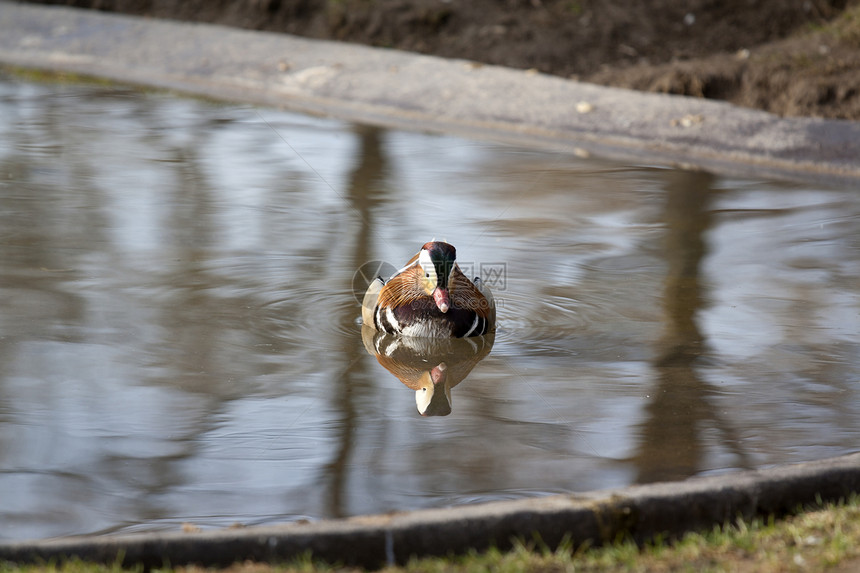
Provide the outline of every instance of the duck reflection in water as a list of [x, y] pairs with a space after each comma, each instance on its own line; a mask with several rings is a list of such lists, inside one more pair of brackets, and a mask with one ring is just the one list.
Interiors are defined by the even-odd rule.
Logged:
[[423, 416], [446, 416], [452, 411], [451, 390], [467, 377], [474, 367], [490, 353], [494, 342], [494, 334], [468, 338], [426, 338], [398, 336], [379, 331], [365, 325], [362, 329], [362, 337], [367, 352], [376, 357], [379, 363], [410, 389], [414, 390], [418, 412]]

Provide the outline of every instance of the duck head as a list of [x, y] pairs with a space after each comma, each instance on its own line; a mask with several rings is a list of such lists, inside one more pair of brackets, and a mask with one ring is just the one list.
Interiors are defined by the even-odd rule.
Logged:
[[442, 313], [446, 313], [450, 307], [449, 286], [449, 280], [455, 264], [456, 250], [452, 245], [439, 241], [432, 241], [423, 245], [418, 255], [418, 264], [423, 274], [421, 285], [425, 293], [432, 297], [437, 307]]

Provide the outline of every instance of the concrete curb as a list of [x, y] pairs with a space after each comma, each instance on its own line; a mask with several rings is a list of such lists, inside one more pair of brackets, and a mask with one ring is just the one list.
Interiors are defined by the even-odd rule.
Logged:
[[641, 542], [659, 534], [676, 535], [729, 522], [741, 516], [748, 519], [760, 515], [783, 515], [796, 510], [802, 504], [838, 500], [860, 490], [860, 453], [825, 460], [762, 470], [581, 494], [479, 504], [468, 506], [276, 526], [218, 530], [196, 533], [164, 533], [87, 537], [0, 544], [0, 560], [19, 562], [61, 561], [73, 557], [94, 562], [136, 564], [151, 566], [195, 564], [206, 566], [224, 566], [243, 560], [281, 562], [310, 553], [317, 559], [370, 568], [407, 561], [410, 556], [450, 555], [491, 547], [508, 548], [514, 538], [533, 539], [537, 536], [552, 548], [566, 538], [576, 547], [587, 542], [597, 544], [627, 535]]
[[855, 181], [860, 175], [860, 122], [797, 118], [787, 119], [714, 101], [605, 88], [540, 74], [395, 51], [206, 25], [151, 20], [76, 9], [15, 4], [0, 0], [0, 62], [10, 65], [64, 71], [177, 90], [210, 97], [239, 100], [399, 128], [433, 130], [631, 160], [687, 165], [736, 174]]

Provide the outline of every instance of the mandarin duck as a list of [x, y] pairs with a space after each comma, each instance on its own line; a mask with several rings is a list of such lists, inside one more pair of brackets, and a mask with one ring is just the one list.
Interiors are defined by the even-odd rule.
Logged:
[[451, 244], [438, 241], [431, 241], [423, 245], [419, 252], [409, 260], [405, 266], [386, 281], [381, 277], [375, 278], [368, 287], [362, 306], [362, 319], [364, 324], [380, 331], [414, 337], [451, 338], [478, 336], [495, 331], [495, 306], [492, 294], [479, 278], [469, 280], [456, 263], [456, 250]]

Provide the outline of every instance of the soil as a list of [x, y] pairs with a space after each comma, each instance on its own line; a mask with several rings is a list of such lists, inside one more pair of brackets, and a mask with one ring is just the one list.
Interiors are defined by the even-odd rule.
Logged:
[[46, 4], [62, 4], [153, 17], [204, 22], [401, 49], [537, 71], [605, 85], [726, 100], [738, 105], [766, 110], [779, 115], [860, 119], [860, 0], [548, 0], [189, 0], [181, 3], [165, 0], [42, 0]]

